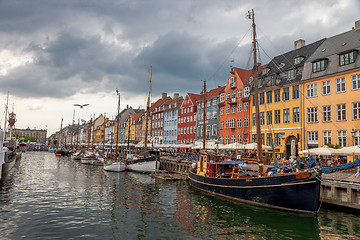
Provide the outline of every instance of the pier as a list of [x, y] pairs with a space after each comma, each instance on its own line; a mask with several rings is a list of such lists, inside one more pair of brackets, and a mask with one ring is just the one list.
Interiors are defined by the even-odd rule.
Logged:
[[[338, 206], [347, 207], [347, 208], [360, 210], [360, 177], [355, 177], [356, 169], [350, 169], [327, 174], [322, 174], [321, 184], [320, 201], [326, 203]], [[169, 157], [164, 157], [164, 156], [160, 158], [160, 168], [167, 171], [180, 174], [187, 174], [191, 168], [193, 161], [182, 161]], [[258, 172], [258, 168], [253, 164], [248, 164], [248, 169], [246, 173], [252, 176], [257, 176]], [[263, 169], [267, 169], [266, 164]]]

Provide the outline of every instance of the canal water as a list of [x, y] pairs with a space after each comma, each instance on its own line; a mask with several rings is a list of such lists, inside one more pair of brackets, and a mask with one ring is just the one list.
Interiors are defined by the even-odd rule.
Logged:
[[360, 239], [360, 217], [355, 214], [344, 213], [323, 208], [317, 216], [300, 215], [235, 203], [202, 193], [194, 189], [186, 182], [167, 182], [153, 179], [147, 175], [128, 172], [118, 173], [104, 172], [100, 166], [88, 166], [67, 157], [57, 157], [53, 154], [45, 152], [26, 152], [16, 167], [2, 183], [0, 187], [0, 239], [160, 239]]

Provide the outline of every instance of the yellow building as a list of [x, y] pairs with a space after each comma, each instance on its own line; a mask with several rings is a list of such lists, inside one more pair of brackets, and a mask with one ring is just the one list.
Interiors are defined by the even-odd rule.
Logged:
[[[341, 147], [347, 146], [360, 145], [360, 61], [359, 57], [360, 43], [360, 30], [359, 32], [360, 22], [358, 21], [355, 29], [326, 39], [323, 43], [305, 64], [303, 76], [304, 100], [303, 110], [305, 127], [302, 134], [306, 136], [304, 140], [305, 148], [321, 147], [326, 144], [337, 145]], [[352, 157], [347, 160], [352, 161]]]
[[[305, 46], [305, 40], [296, 40], [294, 50], [280, 55], [274, 58], [262, 71], [259, 78], [259, 107], [262, 143], [267, 145], [273, 147], [276, 158], [286, 157], [288, 160], [291, 155], [296, 156], [297, 152], [302, 149], [301, 142], [302, 137], [301, 130], [303, 128], [301, 111], [302, 107], [301, 95], [302, 95], [300, 84], [301, 84], [302, 72], [305, 62], [324, 40], [324, 39]], [[256, 125], [255, 116], [254, 93], [251, 96], [251, 113], [250, 118], [251, 134], [252, 142], [256, 142]], [[295, 152], [291, 152], [292, 141], [295, 148]]]
[[[135, 141], [135, 128], [136, 124], [134, 119], [135, 115], [130, 115], [128, 119], [125, 123], [125, 142], [126, 144], [129, 140], [132, 143], [136, 142]], [[129, 129], [130, 127], [130, 131]]]

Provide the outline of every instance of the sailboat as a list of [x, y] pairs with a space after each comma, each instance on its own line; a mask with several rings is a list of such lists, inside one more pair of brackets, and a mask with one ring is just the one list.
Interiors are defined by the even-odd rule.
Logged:
[[145, 173], [151, 173], [155, 171], [157, 169], [159, 169], [159, 165], [157, 160], [159, 155], [159, 152], [154, 150], [147, 150], [148, 127], [148, 123], [150, 111], [149, 112], [150, 106], [150, 102], [151, 84], [152, 72], [152, 68], [150, 65], [150, 74], [149, 87], [147, 103], [145, 122], [145, 131], [144, 148], [145, 150], [139, 154], [135, 156], [132, 154], [128, 154], [127, 158], [126, 159], [126, 166], [127, 170], [136, 172]]
[[119, 117], [120, 109], [120, 94], [118, 90], [116, 88], [116, 90], [118, 97], [118, 101], [117, 118], [117, 122], [116, 120], [117, 125], [117, 129], [116, 146], [115, 161], [105, 164], [103, 168], [106, 171], [118, 172], [122, 172], [125, 171], [125, 167], [126, 167], [124, 162], [120, 161], [119, 160], [118, 144], [119, 140], [119, 121], [120, 115]]
[[[252, 21], [253, 33], [253, 40], [252, 44], [254, 57], [254, 91], [255, 97], [256, 115], [257, 153], [259, 172], [259, 176], [249, 176], [240, 170], [244, 161], [227, 161], [221, 156], [206, 154], [205, 147], [205, 126], [203, 135], [204, 137], [203, 154], [199, 155], [195, 166], [189, 173], [188, 177], [192, 186], [202, 191], [237, 201], [258, 206], [272, 208], [289, 211], [315, 214], [319, 211], [320, 181], [317, 174], [313, 172], [304, 171], [274, 174], [269, 176], [263, 172], [262, 147], [260, 135], [261, 131], [259, 118], [258, 89], [257, 81], [258, 65], [256, 58], [256, 54], [257, 45], [255, 29], [254, 11], [249, 12], [249, 17]], [[206, 86], [204, 82], [204, 96], [205, 96]], [[204, 98], [204, 116], [205, 114], [205, 97]], [[204, 127], [205, 125], [205, 115], [204, 117]]]

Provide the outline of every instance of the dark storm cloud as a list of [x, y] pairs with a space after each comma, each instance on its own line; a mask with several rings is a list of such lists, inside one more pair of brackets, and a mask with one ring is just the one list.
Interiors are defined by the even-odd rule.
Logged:
[[[207, 79], [211, 88], [225, 84], [229, 74], [230, 60], [234, 59], [233, 66], [248, 68], [249, 54], [249, 44], [243, 44], [250, 39], [246, 37], [240, 47], [235, 47], [251, 25], [246, 17], [246, 11], [255, 8], [260, 42], [264, 48], [263, 64], [278, 54], [291, 50], [293, 41], [303, 38], [310, 43], [334, 33], [334, 27], [341, 29], [335, 33], [343, 32], [344, 23], [349, 23], [349, 28], [355, 19], [351, 18], [359, 8], [357, 1], [345, 0], [341, 2], [324, 0], [315, 2], [306, 0], [296, 5], [291, 1], [267, 1], [258, 1], [251, 6], [245, 1], [169, 1], [165, 0], [149, 1], [113, 1], [103, 0], [73, 1], [15, 0], [13, 1], [0, 1], [0, 58], [2, 49], [25, 55], [31, 59], [8, 70], [5, 76], [0, 75], [1, 91], [8, 89], [20, 97], [42, 97], [65, 98], [77, 93], [108, 92], [118, 88], [129, 95], [146, 93], [149, 76], [149, 66], [153, 65], [153, 91], [155, 95], [161, 92], [199, 92], [201, 88], [201, 79]], [[344, 7], [348, 12], [345, 17], [338, 9]], [[323, 11], [329, 11], [328, 19], [320, 16]]]

